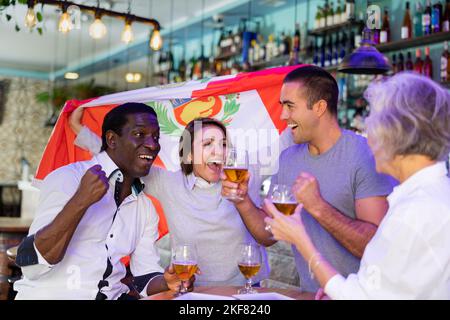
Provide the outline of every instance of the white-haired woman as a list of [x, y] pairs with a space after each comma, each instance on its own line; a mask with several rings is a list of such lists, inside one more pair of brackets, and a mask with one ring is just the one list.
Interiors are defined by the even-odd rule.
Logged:
[[[450, 93], [428, 78], [412, 73], [400, 73], [383, 82], [373, 84], [366, 90], [366, 97], [372, 110], [367, 121], [368, 140], [375, 156], [377, 171], [391, 175], [400, 182], [388, 198], [389, 209], [376, 234], [366, 248], [361, 263], [359, 271], [344, 278], [318, 252], [304, 228], [301, 218], [300, 204], [294, 216], [288, 217], [281, 215], [269, 201], [264, 204], [273, 217], [265, 219], [275, 238], [294, 244], [309, 264], [311, 276], [315, 276], [328, 296], [333, 299], [450, 299], [450, 181], [445, 164], [450, 150]], [[294, 184], [293, 192], [297, 194], [303, 192], [309, 183], [315, 182], [302, 179], [303, 183]]]

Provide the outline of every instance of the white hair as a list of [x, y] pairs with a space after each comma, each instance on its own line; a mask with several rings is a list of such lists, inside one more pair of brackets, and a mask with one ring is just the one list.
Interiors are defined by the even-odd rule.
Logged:
[[427, 155], [430, 159], [441, 161], [446, 159], [450, 151], [450, 95], [447, 90], [428, 78], [412, 72], [402, 72], [384, 81], [371, 84], [365, 92], [365, 97], [370, 106], [370, 115], [366, 120], [367, 132], [373, 137], [375, 149], [383, 148], [383, 153], [387, 159], [392, 159], [397, 155], [409, 155], [414, 154]]

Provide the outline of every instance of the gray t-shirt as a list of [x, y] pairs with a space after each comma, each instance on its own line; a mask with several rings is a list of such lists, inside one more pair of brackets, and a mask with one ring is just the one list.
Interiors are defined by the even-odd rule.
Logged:
[[[257, 243], [248, 231], [237, 210], [232, 203], [221, 196], [221, 182], [208, 186], [204, 179], [201, 184], [196, 184], [194, 175], [185, 176], [181, 171], [173, 172], [153, 167], [148, 175], [142, 179], [145, 184], [144, 192], [150, 194], [158, 199], [163, 207], [170, 232], [171, 243], [193, 243], [197, 246], [198, 258], [198, 265], [202, 274], [196, 276], [196, 286], [244, 285], [245, 279], [238, 269], [239, 245], [243, 243]], [[253, 279], [254, 284], [269, 277], [269, 268], [265, 248], [261, 247], [262, 262], [260, 271]], [[251, 188], [256, 191], [251, 197], [258, 202], [257, 188]]]
[[[297, 144], [283, 151], [280, 157], [280, 165], [278, 173], [272, 177], [271, 188], [275, 183], [293, 185], [300, 172], [307, 172], [315, 176], [319, 183], [321, 195], [325, 200], [339, 211], [352, 219], [356, 219], [355, 206], [355, 200], [375, 196], [384, 196], [391, 193], [395, 181], [388, 176], [376, 173], [373, 155], [368, 146], [365, 138], [347, 130], [343, 130], [340, 138], [332, 148], [323, 154], [316, 156], [310, 154], [307, 144]], [[354, 256], [346, 249], [313, 218], [308, 212], [304, 209], [303, 220], [306, 229], [316, 247], [327, 260], [344, 276], [358, 271], [360, 260]], [[316, 292], [320, 285], [310, 277], [307, 263], [293, 245], [293, 251], [300, 280], [300, 286], [304, 291]]]

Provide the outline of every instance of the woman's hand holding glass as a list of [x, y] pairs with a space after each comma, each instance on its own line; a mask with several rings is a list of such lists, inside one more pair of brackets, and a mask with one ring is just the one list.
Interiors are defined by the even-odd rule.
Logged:
[[222, 180], [222, 196], [231, 201], [236, 202], [244, 200], [248, 190], [248, 183], [250, 176], [248, 170], [249, 166], [249, 162], [248, 155], [247, 151], [239, 151], [234, 148], [230, 148], [227, 153], [227, 157], [221, 178]]
[[301, 204], [297, 205], [293, 214], [289, 216], [284, 214], [278, 210], [273, 203], [269, 200], [265, 198], [263, 209], [270, 217], [266, 217], [264, 220], [270, 231], [273, 235], [273, 239], [284, 241], [296, 245], [304, 241], [310, 241], [310, 237], [307, 233], [301, 217], [301, 212], [302, 208], [303, 208]]

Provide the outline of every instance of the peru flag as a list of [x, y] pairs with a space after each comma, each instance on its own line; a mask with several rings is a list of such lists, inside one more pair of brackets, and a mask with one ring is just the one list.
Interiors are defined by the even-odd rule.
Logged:
[[68, 117], [73, 110], [79, 107], [85, 108], [81, 123], [100, 136], [103, 118], [112, 108], [127, 102], [139, 102], [152, 106], [157, 113], [161, 131], [161, 150], [155, 165], [171, 170], [179, 169], [178, 147], [179, 139], [186, 124], [197, 117], [213, 117], [221, 121], [226, 125], [233, 143], [249, 151], [251, 162], [267, 163], [267, 174], [271, 174], [273, 157], [278, 157], [278, 152], [259, 152], [279, 143], [279, 136], [287, 124], [279, 119], [282, 110], [279, 102], [280, 92], [283, 80], [287, 73], [300, 66], [265, 69], [261, 71], [187, 82], [153, 87], [118, 93], [83, 101], [71, 100], [66, 102], [46, 147], [35, 177], [37, 181], [44, 179], [49, 173], [60, 167], [76, 161], [88, 160], [92, 157], [90, 153], [74, 145], [75, 135], [68, 125]]

